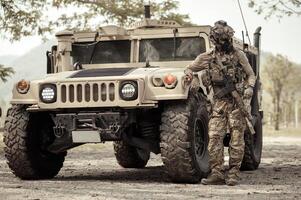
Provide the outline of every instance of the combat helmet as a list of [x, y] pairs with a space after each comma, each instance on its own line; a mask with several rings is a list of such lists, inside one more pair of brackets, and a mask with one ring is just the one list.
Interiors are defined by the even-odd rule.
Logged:
[[231, 41], [232, 37], [234, 36], [234, 32], [233, 28], [228, 25], [226, 21], [220, 20], [216, 22], [215, 22], [214, 26], [211, 28], [209, 37], [211, 41], [214, 44], [222, 44], [226, 41]]

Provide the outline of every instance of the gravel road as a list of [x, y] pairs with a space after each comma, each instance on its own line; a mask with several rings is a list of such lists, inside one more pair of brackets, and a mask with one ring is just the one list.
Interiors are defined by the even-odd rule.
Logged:
[[161, 160], [160, 155], [152, 155], [151, 159], [145, 169], [124, 169], [119, 166], [114, 157], [111, 143], [94, 145], [86, 145], [73, 149], [69, 151], [64, 166], [58, 175], [53, 180], [33, 181], [23, 181], [15, 177], [8, 168], [4, 157], [2, 147], [0, 151], [0, 199], [70, 199], [167, 199], [264, 199], [301, 199], [301, 137], [265, 137], [262, 163], [258, 170], [250, 172], [243, 172], [241, 184], [235, 187], [223, 186], [204, 186], [200, 184], [175, 184], [171, 183], [164, 171]]

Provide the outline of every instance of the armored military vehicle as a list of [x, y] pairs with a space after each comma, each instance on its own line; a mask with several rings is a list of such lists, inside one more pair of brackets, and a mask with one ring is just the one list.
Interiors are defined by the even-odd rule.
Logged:
[[[189, 85], [184, 80], [184, 69], [196, 56], [209, 50], [212, 46], [208, 38], [210, 26], [198, 26], [182, 27], [175, 21], [151, 19], [146, 12], [146, 18], [126, 29], [118, 26], [104, 26], [93, 32], [85, 32], [63, 31], [56, 34], [57, 43], [47, 54], [47, 78], [32, 81], [22, 80], [15, 85], [11, 102], [12, 106], [8, 111], [4, 129], [5, 154], [10, 168], [16, 176], [22, 179], [46, 179], [55, 177], [62, 167], [68, 149], [87, 143], [103, 143], [109, 141], [114, 141], [114, 150], [117, 161], [124, 168], [141, 168], [145, 167], [150, 157], [150, 153], [161, 154], [164, 165], [172, 181], [181, 182], [195, 183], [208, 174], [209, 170], [207, 147], [208, 141], [208, 119], [209, 114], [207, 92], [202, 86], [197, 90], [191, 90]], [[252, 114], [255, 120], [254, 126], [256, 135], [245, 133], [246, 147], [242, 169], [247, 170], [253, 170], [257, 168], [261, 158], [262, 136], [261, 122], [262, 116], [260, 98], [259, 59], [260, 28], [255, 32], [254, 46], [245, 44], [238, 39], [234, 39], [234, 45], [246, 53], [253, 68], [258, 78], [252, 103]], [[229, 142], [229, 138], [225, 138], [225, 145]]]

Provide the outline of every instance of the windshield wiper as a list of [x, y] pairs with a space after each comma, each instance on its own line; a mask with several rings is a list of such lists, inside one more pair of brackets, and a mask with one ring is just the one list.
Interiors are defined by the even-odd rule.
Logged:
[[176, 28], [174, 29], [173, 30], [173, 36], [174, 34], [173, 41], [173, 58], [175, 61], [176, 55], [176, 41], [177, 37], [176, 36], [178, 32], [178, 29]]
[[99, 33], [97, 31], [94, 38], [94, 44], [91, 54], [89, 62], [89, 64], [92, 64], [92, 60], [94, 56], [96, 48], [96, 47], [100, 41], [96, 42], [97, 38], [99, 37]]

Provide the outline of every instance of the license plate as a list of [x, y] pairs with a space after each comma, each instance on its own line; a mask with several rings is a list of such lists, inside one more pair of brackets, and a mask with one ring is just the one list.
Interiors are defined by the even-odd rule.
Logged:
[[98, 131], [83, 131], [77, 130], [79, 131], [72, 131], [72, 137], [73, 143], [97, 143], [101, 142], [101, 140], [100, 135]]

